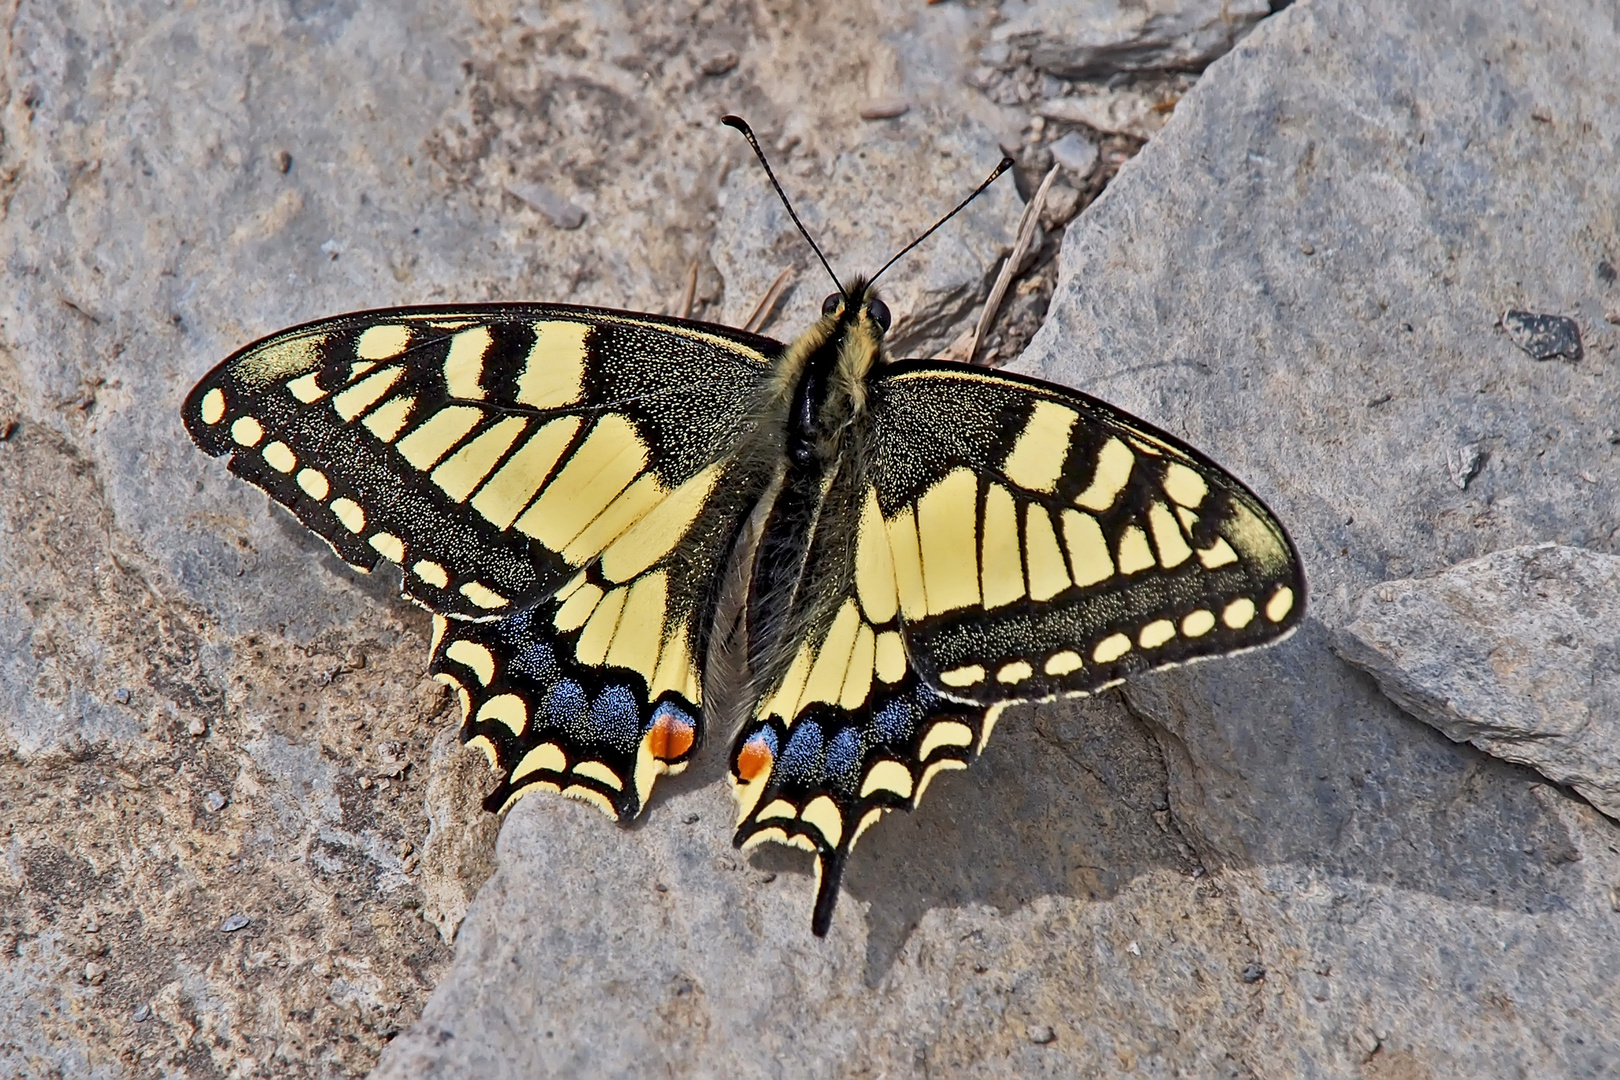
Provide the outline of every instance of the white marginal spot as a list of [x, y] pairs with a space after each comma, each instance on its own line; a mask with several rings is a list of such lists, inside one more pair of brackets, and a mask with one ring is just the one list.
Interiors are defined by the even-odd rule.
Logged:
[[1256, 611], [1254, 603], [1249, 598], [1240, 598], [1228, 604], [1222, 613], [1222, 620], [1226, 626], [1232, 629], [1241, 629], [1247, 626], [1253, 619]]
[[586, 760], [578, 763], [574, 766], [572, 772], [577, 775], [596, 780], [615, 791], [623, 791], [623, 783], [617, 774], [603, 762], [595, 760]]
[[1050, 656], [1042, 667], [1046, 674], [1052, 676], [1063, 676], [1078, 670], [1083, 666], [1083, 662], [1078, 653], [1071, 650], [1063, 650]]
[[330, 492], [330, 486], [324, 474], [311, 468], [305, 468], [299, 472], [296, 479], [301, 489], [312, 498], [318, 501], [324, 501]]
[[445, 656], [449, 659], [463, 665], [473, 671], [481, 685], [488, 685], [493, 678], [495, 670], [495, 660], [489, 649], [482, 645], [463, 639], [457, 639], [446, 649]]
[[547, 742], [529, 751], [512, 770], [510, 782], [515, 783], [531, 773], [538, 772], [563, 773], [567, 768], [567, 757], [558, 745]]
[[501, 694], [491, 698], [480, 707], [475, 719], [478, 722], [497, 721], [503, 724], [515, 735], [522, 735], [527, 721], [527, 708], [521, 698], [513, 694]]
[[955, 758], [947, 757], [930, 763], [924, 770], [918, 782], [916, 791], [912, 801], [913, 806], [919, 805], [926, 790], [934, 777], [941, 771], [966, 769], [967, 765], [965, 761]]
[[1021, 682], [1032, 676], [1033, 670], [1031, 665], [1023, 661], [1014, 661], [1003, 666], [996, 674], [997, 681], [1009, 685]]
[[1100, 641], [1094, 648], [1093, 658], [1096, 663], [1105, 664], [1118, 659], [1129, 651], [1131, 647], [1130, 639], [1123, 633], [1116, 633]]
[[390, 533], [380, 532], [373, 535], [369, 540], [369, 544], [382, 556], [397, 564], [404, 564], [405, 550], [403, 542], [400, 538]]
[[337, 518], [349, 531], [358, 534], [364, 530], [366, 519], [363, 509], [351, 499], [344, 497], [339, 497], [330, 503], [330, 509]]
[[461, 585], [460, 592], [477, 606], [489, 610], [498, 609], [507, 605], [509, 601], [506, 597], [502, 596], [481, 583], [476, 581], [472, 581]]
[[970, 686], [983, 681], [986, 674], [984, 667], [980, 665], [969, 665], [941, 672], [939, 677], [941, 682], [948, 686], [960, 688]]
[[289, 473], [297, 466], [297, 458], [287, 445], [279, 441], [273, 441], [264, 447], [262, 454], [266, 462], [273, 468], [280, 472]]
[[610, 799], [604, 794], [593, 788], [580, 784], [575, 784], [563, 789], [563, 795], [586, 803], [593, 806], [611, 819], [618, 820], [619, 816]]
[[254, 447], [263, 439], [264, 433], [262, 426], [254, 417], [244, 416], [237, 419], [232, 425], [231, 434], [234, 441], [245, 447]]
[[1209, 632], [1216, 625], [1216, 618], [1210, 610], [1200, 609], [1188, 614], [1182, 621], [1182, 633], [1189, 638], [1199, 637]]
[[446, 569], [439, 563], [427, 560], [420, 560], [412, 567], [412, 573], [428, 584], [441, 589], [448, 587], [449, 578]]
[[918, 760], [927, 761], [933, 752], [941, 747], [954, 746], [966, 747], [973, 743], [973, 731], [966, 725], [956, 721], [942, 720], [934, 724], [927, 732], [918, 751]]
[[828, 795], [821, 795], [812, 800], [803, 810], [800, 815], [800, 820], [818, 830], [829, 847], [837, 848], [842, 838], [843, 832], [843, 821], [842, 816], [833, 800]]
[[772, 802], [762, 809], [755, 817], [756, 821], [781, 818], [786, 819], [795, 819], [798, 815], [798, 811], [795, 805], [787, 800], [777, 799]]
[[222, 390], [217, 387], [207, 392], [201, 401], [200, 414], [204, 423], [211, 426], [217, 424], [224, 416], [226, 403]]
[[1140, 630], [1138, 637], [1138, 642], [1141, 647], [1147, 649], [1156, 648], [1175, 638], [1175, 626], [1169, 619], [1160, 619], [1149, 623]]
[[1284, 586], [1277, 591], [1266, 605], [1265, 612], [1267, 619], [1275, 623], [1283, 620], [1292, 609], [1294, 602], [1294, 594], [1291, 588]]
[[908, 768], [899, 762], [886, 759], [874, 763], [868, 771], [860, 790], [860, 796], [863, 800], [877, 791], [889, 792], [903, 799], [910, 798], [913, 788], [913, 778]]

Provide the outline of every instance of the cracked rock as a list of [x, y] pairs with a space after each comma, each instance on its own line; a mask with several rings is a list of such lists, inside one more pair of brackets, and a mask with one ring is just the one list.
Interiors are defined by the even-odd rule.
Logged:
[[1200, 70], [1232, 48], [1259, 21], [1271, 13], [1268, 0], [1049, 0], [1039, 3], [1019, 3], [1013, 0], [1001, 8], [1006, 20], [993, 31], [993, 43], [1006, 43], [1027, 51], [1034, 68], [1065, 79], [1101, 79], [1125, 72]]
[[1345, 659], [1372, 674], [1383, 691], [1404, 709], [1458, 741], [1465, 741], [1494, 756], [1533, 767], [1552, 780], [1569, 784], [1610, 817], [1620, 818], [1620, 557], [1552, 543], [1508, 549], [1455, 566], [1435, 577], [1388, 582], [1369, 591], [1352, 622], [1334, 636], [1334, 649]]

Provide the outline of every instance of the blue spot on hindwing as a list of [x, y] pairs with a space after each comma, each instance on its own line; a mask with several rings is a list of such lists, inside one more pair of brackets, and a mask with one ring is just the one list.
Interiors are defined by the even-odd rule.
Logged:
[[819, 780], [824, 737], [820, 725], [814, 720], [801, 720], [793, 729], [778, 761], [774, 776], [781, 779], [791, 779], [812, 782]]
[[549, 724], [568, 730], [577, 730], [587, 713], [588, 699], [583, 687], [577, 681], [565, 679], [550, 686], [542, 700], [541, 711]]
[[637, 697], [630, 688], [620, 685], [610, 685], [604, 689], [591, 704], [589, 722], [596, 737], [625, 753], [634, 753], [642, 728]]
[[874, 715], [872, 723], [881, 743], [891, 747], [903, 746], [909, 742], [922, 716], [922, 710], [909, 699], [897, 698], [892, 700]]
[[824, 762], [825, 774], [833, 785], [847, 792], [853, 792], [860, 776], [861, 750], [859, 732], [853, 727], [846, 727], [837, 733], [828, 745]]

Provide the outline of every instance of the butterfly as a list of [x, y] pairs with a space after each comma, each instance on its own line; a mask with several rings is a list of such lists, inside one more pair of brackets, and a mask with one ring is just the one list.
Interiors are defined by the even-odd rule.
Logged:
[[[860, 835], [890, 811], [915, 807], [938, 772], [966, 767], [1009, 705], [1092, 694], [1133, 674], [1277, 642], [1300, 622], [1306, 582], [1288, 533], [1254, 494], [1202, 454], [1155, 427], [1074, 390], [1013, 374], [935, 360], [891, 358], [884, 344], [892, 316], [867, 279], [856, 279], [827, 297], [821, 317], [790, 344], [708, 322], [562, 304], [463, 305], [360, 311], [289, 328], [239, 350], [202, 379], [185, 400], [182, 419], [197, 445], [288, 509], [357, 570], [397, 563], [405, 595], [433, 613], [431, 671], [459, 694], [464, 742], [481, 747], [500, 779], [486, 806], [494, 812], [539, 789], [580, 799], [625, 822], [643, 811], [659, 777], [686, 769], [726, 703], [708, 699], [710, 654], [733, 643], [744, 664], [740, 723], [728, 751], [741, 848], [772, 840], [815, 853], [814, 934], [829, 931], [843, 869]], [[719, 626], [727, 577], [742, 582], [741, 619]]]

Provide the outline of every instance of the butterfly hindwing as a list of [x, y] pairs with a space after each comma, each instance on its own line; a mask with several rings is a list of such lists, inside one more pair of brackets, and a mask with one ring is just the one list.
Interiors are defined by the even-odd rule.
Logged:
[[781, 345], [749, 334], [685, 321], [560, 305], [503, 305], [368, 311], [293, 328], [245, 348], [215, 369], [189, 395], [182, 414], [194, 439], [211, 454], [231, 453], [230, 469], [266, 491], [361, 570], [384, 558], [401, 565], [405, 592], [436, 614], [433, 671], [463, 691], [464, 739], [479, 742], [507, 775], [495, 802], [540, 784], [569, 789], [621, 818], [637, 813], [656, 773], [681, 765], [700, 739], [701, 673], [716, 582], [740, 521], [758, 494], [725, 470]]
[[738, 842], [769, 839], [813, 849], [821, 878], [814, 927], [826, 931], [844, 863], [858, 835], [891, 808], [915, 806], [939, 770], [962, 767], [985, 744], [999, 712], [1013, 702], [1082, 695], [1118, 682], [1128, 674], [1259, 646], [1289, 633], [1303, 610], [1304, 579], [1289, 539], [1264, 506], [1223, 470], [1170, 436], [1076, 392], [1019, 377], [948, 364], [908, 361], [887, 366], [870, 383], [872, 425], [862, 446], [826, 493], [798, 617], [785, 623], [804, 627], [792, 665], [768, 680], [754, 718], [738, 737], [730, 763], [740, 806]]

